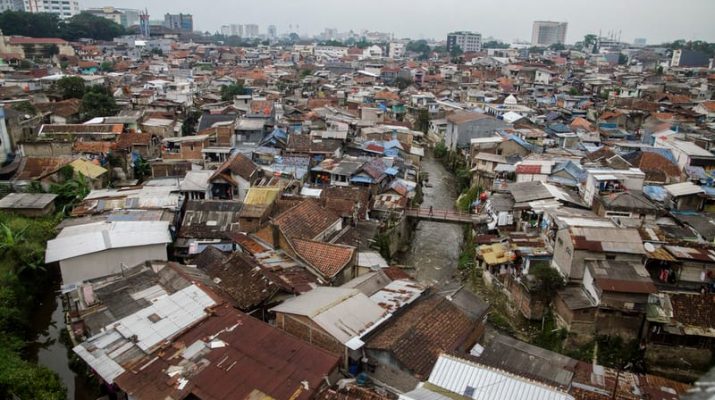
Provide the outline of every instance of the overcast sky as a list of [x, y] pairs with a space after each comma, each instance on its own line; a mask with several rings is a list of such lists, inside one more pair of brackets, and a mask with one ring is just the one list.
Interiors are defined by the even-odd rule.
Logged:
[[299, 34], [316, 34], [329, 27], [344, 31], [353, 30], [357, 32], [364, 30], [394, 33], [398, 37], [445, 39], [447, 33], [454, 30], [469, 30], [481, 33], [485, 37], [491, 36], [507, 41], [518, 39], [530, 40], [532, 21], [537, 20], [568, 21], [567, 43], [572, 43], [583, 38], [586, 33], [621, 31], [621, 40], [630, 42], [637, 37], [647, 38], [648, 43], [660, 43], [681, 38], [690, 40], [697, 39], [715, 41], [715, 0], [363, 0], [359, 1], [329, 0], [79, 0], [82, 8], [112, 5], [119, 7], [148, 9], [152, 19], [162, 19], [165, 12], [193, 14], [196, 30], [215, 32], [221, 25], [235, 23], [239, 24], [254, 23], [260, 25], [260, 32], [265, 33], [267, 25], [277, 25], [279, 34], [289, 32], [289, 25], [300, 26]]

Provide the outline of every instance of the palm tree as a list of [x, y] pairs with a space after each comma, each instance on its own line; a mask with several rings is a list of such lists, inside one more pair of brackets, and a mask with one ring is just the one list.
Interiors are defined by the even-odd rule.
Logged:
[[7, 223], [0, 223], [0, 253], [3, 257], [7, 257], [15, 260], [19, 260], [18, 266], [16, 273], [21, 274], [26, 271], [30, 270], [35, 271], [44, 269], [42, 257], [43, 255], [42, 251], [32, 247], [26, 236], [27, 226], [17, 230], [13, 230]]
[[51, 192], [58, 195], [58, 203], [63, 206], [63, 210], [70, 209], [78, 202], [85, 198], [91, 192], [91, 186], [89, 181], [83, 174], [77, 174], [77, 175], [61, 184], [52, 185], [50, 189]]

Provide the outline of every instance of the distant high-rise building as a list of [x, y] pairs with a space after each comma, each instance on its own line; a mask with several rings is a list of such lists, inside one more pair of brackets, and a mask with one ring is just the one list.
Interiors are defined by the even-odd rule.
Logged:
[[115, 8], [110, 6], [106, 7], [86, 9], [85, 12], [111, 20], [125, 27], [130, 27], [139, 23], [139, 10]]
[[338, 39], [338, 29], [334, 28], [325, 28], [324, 32], [320, 35], [323, 40], [334, 40]]
[[193, 32], [193, 18], [191, 14], [170, 14], [166, 13], [164, 19], [164, 26], [170, 29], [178, 31], [187, 32]]
[[404, 57], [406, 45], [404, 42], [390, 42], [389, 45], [388, 53], [389, 57], [394, 59]]
[[0, 0], [0, 12], [9, 11], [24, 11], [24, 0]]
[[254, 38], [258, 37], [259, 33], [259, 26], [255, 24], [246, 24], [245, 26], [244, 24], [244, 29], [245, 37], [250, 38]]
[[277, 27], [274, 25], [269, 25], [267, 29], [267, 34], [268, 38], [273, 39], [277, 37]]
[[59, 15], [60, 18], [65, 19], [69, 18], [80, 13], [80, 8], [77, 0], [24, 0], [24, 11], [32, 13], [51, 13]]
[[454, 32], [447, 35], [447, 50], [451, 52], [458, 47], [464, 52], [480, 52], [482, 47], [482, 39], [481, 34], [470, 32]]
[[567, 22], [541, 21], [536, 21], [533, 23], [532, 34], [532, 40], [531, 42], [532, 46], [550, 46], [557, 43], [563, 44], [566, 42]]
[[237, 24], [231, 24], [229, 25], [225, 25], [221, 26], [221, 34], [225, 36], [235, 36], [242, 37], [244, 33], [244, 29], [243, 25]]
[[645, 38], [637, 38], [635, 39], [634, 40], [633, 45], [638, 47], [642, 47], [646, 46], [647, 42], [647, 39]]

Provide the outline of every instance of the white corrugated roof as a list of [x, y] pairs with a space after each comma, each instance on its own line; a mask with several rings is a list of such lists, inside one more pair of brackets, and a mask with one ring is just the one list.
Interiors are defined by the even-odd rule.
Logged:
[[688, 181], [689, 182], [678, 183], [664, 186], [664, 188], [670, 195], [675, 197], [696, 194], [700, 193], [704, 193], [704, 191], [701, 187], [697, 185], [692, 182]]
[[392, 313], [393, 313], [405, 305], [411, 303], [421, 296], [425, 289], [411, 280], [403, 279], [391, 282], [382, 289], [370, 296], [370, 300], [386, 308]]
[[207, 316], [205, 309], [216, 304], [208, 294], [195, 285], [191, 285], [170, 295], [161, 297], [149, 306], [137, 312], [107, 326], [104, 331], [88, 339], [73, 349], [75, 353], [79, 356], [108, 383], [113, 383], [118, 376], [126, 371], [117, 361], [128, 362], [126, 355], [131, 351], [147, 354], [153, 351], [155, 346], [180, 334], [188, 328]]
[[322, 328], [342, 343], [347, 343], [353, 338], [361, 335], [365, 330], [374, 325], [386, 315], [387, 311], [378, 305], [356, 289], [327, 287], [317, 287], [309, 292], [287, 300], [282, 304], [272, 309], [271, 311], [305, 316], [311, 319]]
[[522, 399], [537, 400], [574, 400], [571, 395], [540, 383], [496, 369], [443, 354], [438, 359], [427, 382], [431, 384], [468, 398], [483, 400]]
[[49, 263], [115, 248], [151, 245], [163, 243], [171, 243], [172, 239], [168, 228], [170, 224], [166, 221], [115, 221], [110, 223], [104, 222], [92, 223], [64, 228], [56, 238], [47, 242], [47, 249], [44, 262]]

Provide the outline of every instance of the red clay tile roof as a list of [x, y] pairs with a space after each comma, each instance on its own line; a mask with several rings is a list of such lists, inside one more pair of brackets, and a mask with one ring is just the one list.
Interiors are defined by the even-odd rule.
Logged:
[[321, 274], [324, 278], [332, 278], [342, 271], [352, 260], [355, 252], [355, 248], [351, 246], [342, 245], [299, 239], [292, 239], [291, 243], [298, 256]]
[[113, 147], [115, 143], [111, 141], [76, 141], [73, 145], [73, 152], [78, 153], [109, 153]]
[[711, 328], [715, 328], [715, 294], [689, 294], [679, 293], [669, 295], [673, 310], [673, 320], [681, 323], [685, 325]]
[[705, 101], [699, 104], [708, 111], [711, 112], [715, 112], [715, 101]]
[[239, 153], [236, 153], [219, 167], [209, 180], [211, 180], [222, 175], [227, 175], [228, 171], [233, 175], [237, 175], [250, 182], [255, 173], [259, 170], [256, 164], [251, 159], [244, 155]]
[[598, 117], [600, 118], [598, 119], [605, 120], [609, 120], [609, 119], [621, 117], [623, 114], [617, 111], [606, 111]]
[[35, 105], [40, 111], [44, 113], [49, 112], [55, 115], [67, 118], [71, 116], [79, 113], [80, 103], [81, 105], [81, 100], [77, 99], [69, 99], [61, 101], [48, 103], [39, 103]]
[[371, 349], [389, 351], [401, 364], [422, 379], [427, 379], [440, 353], [454, 351], [466, 344], [473, 345], [465, 342], [469, 336], [477, 327], [478, 322], [472, 320], [456, 306], [447, 299], [437, 295], [432, 295], [427, 298], [418, 301], [407, 309], [401, 314], [387, 321], [386, 327], [368, 341], [367, 348]]
[[521, 164], [516, 167], [515, 172], [518, 174], [540, 174], [541, 172], [541, 165], [535, 164]]
[[273, 101], [257, 100], [253, 100], [250, 104], [250, 108], [252, 113], [257, 114], [270, 115], [273, 109]]
[[115, 149], [128, 149], [136, 145], [149, 145], [151, 142], [152, 134], [148, 133], [123, 133], [117, 137], [117, 141], [115, 143]]
[[309, 199], [302, 202], [291, 209], [283, 213], [274, 219], [274, 224], [278, 226], [285, 236], [290, 239], [296, 239], [313, 240], [341, 219], [335, 212], [321, 207], [317, 200]]
[[21, 162], [17, 173], [13, 179], [16, 180], [29, 180], [42, 178], [55, 172], [64, 166], [72, 162], [74, 158], [70, 157], [24, 157]]
[[244, 250], [253, 255], [267, 251], [268, 249], [255, 240], [250, 237], [244, 233], [240, 232], [227, 232], [226, 236], [240, 246]]
[[633, 166], [641, 169], [646, 175], [646, 181], [666, 182], [668, 177], [679, 177], [681, 174], [680, 168], [675, 164], [665, 157], [655, 152], [641, 152], [632, 158], [627, 159]]

